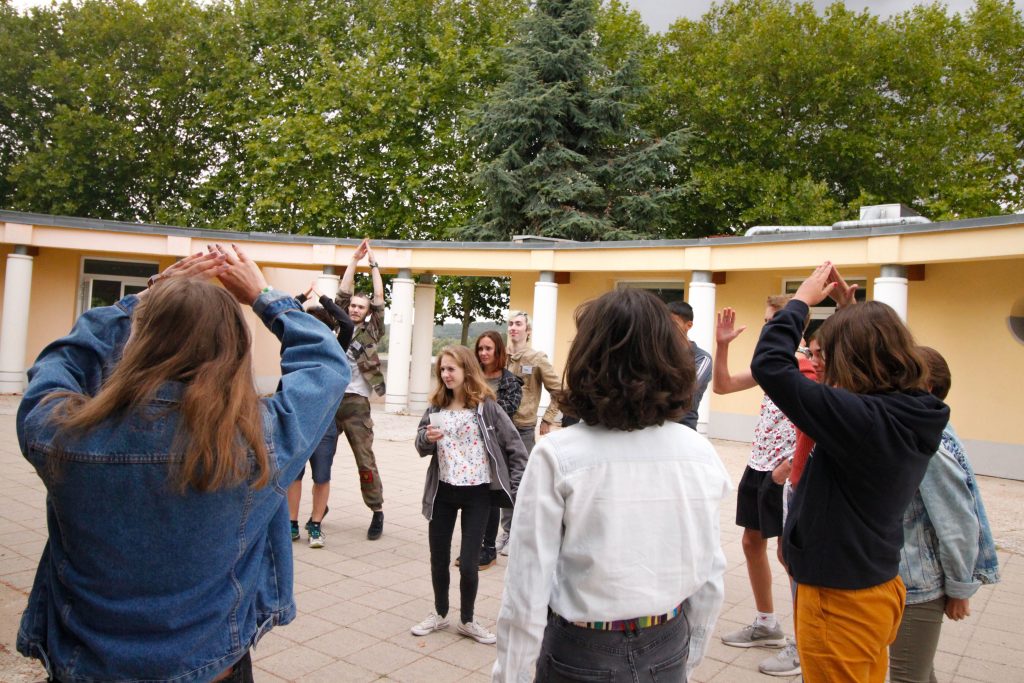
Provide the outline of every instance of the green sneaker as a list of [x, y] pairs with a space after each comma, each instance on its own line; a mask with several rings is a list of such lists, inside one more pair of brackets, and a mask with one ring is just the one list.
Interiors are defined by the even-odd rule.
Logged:
[[308, 521], [305, 527], [309, 536], [308, 543], [310, 548], [324, 548], [324, 535], [321, 529], [321, 523], [317, 522]]
[[300, 535], [299, 528], [297, 520], [291, 520], [290, 523], [291, 540], [294, 542], [300, 540]]

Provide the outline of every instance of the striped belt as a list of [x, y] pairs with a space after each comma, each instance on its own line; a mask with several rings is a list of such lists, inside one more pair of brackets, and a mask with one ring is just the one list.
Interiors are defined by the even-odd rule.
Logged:
[[683, 603], [680, 603], [668, 613], [654, 616], [646, 616], [623, 620], [587, 622], [581, 621], [569, 621], [551, 610], [551, 614], [558, 623], [587, 629], [607, 631], [634, 631], [659, 625], [674, 619], [683, 612]]

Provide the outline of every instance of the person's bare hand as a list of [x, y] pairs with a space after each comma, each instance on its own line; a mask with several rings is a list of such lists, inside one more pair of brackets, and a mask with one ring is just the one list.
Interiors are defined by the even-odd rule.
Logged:
[[[221, 254], [198, 252], [176, 262], [167, 268], [156, 277], [152, 284], [168, 279], [183, 278], [212, 279], [226, 268], [226, 260]], [[148, 290], [139, 293], [140, 298], [144, 296]]]
[[970, 616], [970, 612], [969, 599], [961, 599], [946, 597], [945, 614], [950, 620], [958, 621]]
[[544, 436], [550, 433], [551, 427], [549, 423], [542, 421], [539, 428], [539, 435]]
[[425, 436], [428, 442], [435, 443], [443, 438], [443, 433], [441, 429], [437, 427], [433, 426], [428, 426], [425, 432]]
[[829, 280], [834, 267], [827, 260], [813, 272], [799, 287], [793, 298], [802, 301], [810, 307], [815, 306], [828, 297], [837, 286], [836, 282]]
[[717, 315], [716, 330], [716, 341], [721, 344], [728, 344], [740, 335], [747, 327], [746, 325], [736, 327], [736, 314], [734, 309], [726, 307]]
[[317, 285], [315, 280], [310, 283], [308, 289], [304, 293], [304, 297], [308, 299], [316, 292], [315, 286]]
[[771, 475], [773, 482], [779, 485], [783, 485], [791, 472], [792, 464], [788, 458], [787, 458], [772, 471]]
[[363, 259], [367, 254], [369, 250], [369, 241], [366, 237], [355, 250], [352, 257], [353, 261], [357, 263]]
[[856, 304], [856, 299], [855, 295], [858, 285], [848, 285], [837, 270], [834, 265], [829, 275], [829, 281], [835, 284], [835, 288], [831, 295], [837, 304], [837, 308], [841, 308], [845, 306]]
[[224, 255], [227, 263], [227, 268], [217, 276], [226, 289], [241, 303], [247, 305], [252, 305], [263, 289], [267, 286], [265, 278], [259, 268], [238, 245], [233, 244], [228, 247], [217, 244], [212, 246], [211, 250]]
[[371, 246], [368, 239], [363, 241], [366, 246], [366, 253], [368, 257], [368, 261], [371, 263], [376, 263], [375, 255]]

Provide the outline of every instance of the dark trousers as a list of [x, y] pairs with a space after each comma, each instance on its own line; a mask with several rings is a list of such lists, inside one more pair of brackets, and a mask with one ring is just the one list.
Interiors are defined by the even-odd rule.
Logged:
[[660, 625], [633, 631], [601, 631], [564, 624], [553, 614], [549, 618], [537, 663], [536, 682], [541, 683], [556, 683], [576, 681], [608, 681], [614, 683], [661, 683], [666, 682], [685, 683], [689, 641], [689, 626], [684, 613]]
[[462, 511], [460, 562], [460, 612], [462, 623], [473, 621], [475, 599], [478, 588], [479, 561], [480, 551], [491, 503], [489, 485], [469, 486], [453, 486], [443, 482], [439, 482], [428, 530], [431, 570], [436, 612], [445, 617], [449, 610], [449, 599], [451, 544], [458, 511]]
[[487, 548], [494, 549], [496, 545], [496, 541], [499, 525], [500, 515], [502, 508], [496, 504], [492, 504], [489, 511], [483, 542], [483, 547]]

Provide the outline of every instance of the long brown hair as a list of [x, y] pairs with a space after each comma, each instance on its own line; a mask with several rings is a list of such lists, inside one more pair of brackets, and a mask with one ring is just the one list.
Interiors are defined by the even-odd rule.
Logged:
[[480, 334], [475, 343], [474, 348], [474, 352], [478, 357], [480, 341], [484, 338], [488, 338], [493, 342], [495, 350], [493, 360], [494, 366], [498, 369], [503, 369], [507, 366], [508, 356], [506, 346], [502, 337], [496, 330], [489, 330]]
[[429, 399], [431, 405], [440, 408], [446, 408], [454, 398], [454, 392], [446, 387], [441, 379], [440, 370], [444, 356], [450, 356], [464, 372], [464, 382], [463, 387], [465, 408], [474, 409], [487, 399], [495, 399], [495, 393], [487, 383], [480, 365], [472, 351], [466, 347], [459, 345], [450, 345], [445, 347], [438, 353], [435, 365], [435, 377], [438, 384]]
[[[167, 279], [156, 284], [134, 311], [131, 335], [119, 363], [95, 397], [72, 392], [54, 393], [47, 400], [64, 399], [52, 414], [60, 440], [92, 430], [106, 420], [126, 412], [150, 400], [161, 385], [169, 381], [183, 382], [185, 386], [179, 405], [180, 419], [173, 444], [168, 444], [172, 451], [184, 455], [174, 474], [177, 487], [182, 493], [189, 487], [201, 492], [227, 488], [253, 477], [255, 488], [266, 486], [271, 476], [264, 438], [260, 406], [253, 381], [249, 330], [238, 304], [226, 290], [209, 283], [187, 279]], [[254, 453], [254, 463], [249, 466], [248, 451]]]
[[693, 355], [672, 321], [667, 306], [651, 293], [641, 289], [627, 288], [607, 293], [581, 306], [576, 313], [576, 335], [568, 354], [559, 404], [565, 413], [593, 425], [599, 424], [609, 428], [630, 431], [677, 419], [691, 404], [696, 374]]
[[858, 393], [878, 393], [926, 390], [927, 366], [909, 331], [892, 308], [881, 302], [872, 301], [841, 308], [826, 320], [816, 334], [825, 362], [824, 383]]

